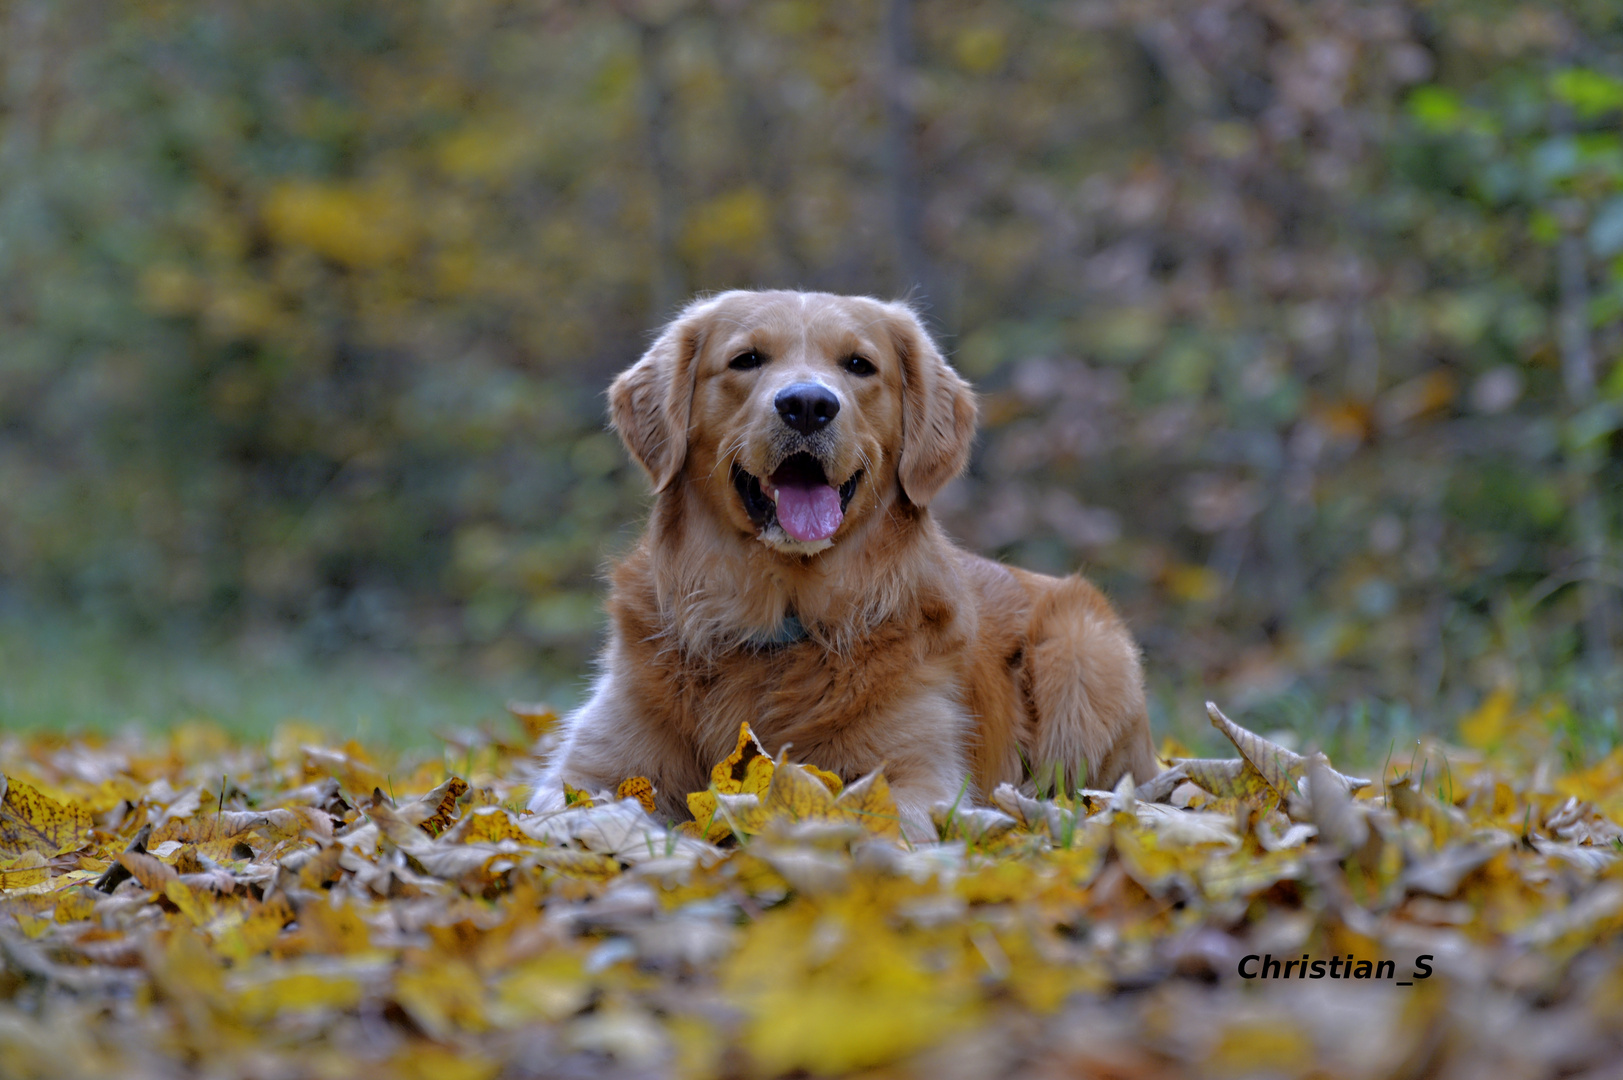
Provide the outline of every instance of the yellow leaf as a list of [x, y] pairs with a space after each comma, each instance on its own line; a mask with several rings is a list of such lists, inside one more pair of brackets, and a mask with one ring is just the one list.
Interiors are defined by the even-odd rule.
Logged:
[[1212, 856], [1194, 863], [1193, 868], [1203, 894], [1213, 900], [1221, 902], [1240, 897], [1253, 897], [1281, 881], [1300, 877], [1303, 863], [1294, 851], [1258, 852], [1244, 852], [1228, 856]]
[[536, 850], [530, 857], [539, 865], [572, 877], [591, 879], [603, 879], [617, 875], [620, 871], [620, 863], [610, 856], [566, 847], [550, 847]]
[[1001, 66], [1010, 50], [1007, 33], [998, 27], [982, 25], [964, 29], [958, 32], [953, 43], [953, 52], [961, 65], [975, 75], [986, 75]]
[[796, 819], [830, 816], [834, 807], [834, 797], [829, 788], [825, 785], [805, 767], [780, 760], [775, 765], [769, 788], [761, 804], [769, 814], [787, 814]]
[[1130, 815], [1118, 814], [1112, 833], [1115, 849], [1127, 874], [1147, 892], [1158, 896], [1167, 886], [1184, 877], [1182, 862], [1178, 852], [1163, 844], [1162, 839], [1154, 830], [1139, 826]]
[[501, 978], [495, 988], [494, 1017], [506, 1027], [537, 1021], [557, 1022], [580, 1011], [590, 999], [593, 989], [578, 959], [568, 954], [549, 954], [524, 962]]
[[229, 1003], [222, 971], [217, 959], [210, 951], [203, 937], [187, 928], [177, 928], [168, 934], [161, 957], [155, 959], [149, 956], [147, 963], [155, 983], [166, 995], [188, 1003], [197, 1012], [221, 1008]]
[[[305, 779], [335, 777], [347, 791], [354, 793], [365, 793], [386, 782], [386, 776], [366, 761], [362, 755], [315, 746], [303, 746], [298, 748], [303, 759], [302, 770]], [[283, 741], [284, 735], [291, 736], [306, 734], [298, 731], [278, 732], [278, 741]]]
[[[711, 780], [716, 791], [727, 794], [750, 793], [763, 793], [770, 784], [772, 762], [746, 722], [741, 725], [736, 747], [731, 755], [712, 769]], [[764, 761], [765, 765], [754, 765], [758, 761]]]
[[1026, 862], [998, 861], [984, 864], [967, 873], [955, 883], [954, 892], [967, 902], [978, 904], [1002, 903], [1029, 899], [1036, 890], [1038, 876], [1036, 868]]
[[764, 756], [757, 756], [750, 760], [745, 769], [745, 774], [738, 793], [764, 795], [770, 787], [776, 766], [770, 759]]
[[418, 1041], [395, 1055], [377, 1070], [377, 1075], [389, 1077], [393, 1080], [491, 1080], [502, 1071], [501, 1063], [464, 1047], [448, 1049], [429, 1043]]
[[745, 1044], [753, 1060], [768, 1075], [779, 1075], [805, 1069], [820, 1075], [843, 1075], [856, 1070], [896, 1061], [931, 1044], [940, 1032], [954, 1028], [954, 1010], [929, 993], [861, 992], [858, 988], [835, 985], [814, 985], [802, 990], [788, 985], [765, 993], [754, 1003], [755, 1021], [748, 1029]]
[[1313, 1059], [1313, 1045], [1304, 1033], [1287, 1025], [1245, 1020], [1228, 1027], [1210, 1053], [1209, 1064], [1219, 1075], [1296, 1074], [1310, 1071]]
[[571, 808], [589, 808], [594, 804], [589, 792], [575, 788], [566, 782], [563, 784], [565, 799], [565, 806]]
[[284, 1012], [297, 1010], [312, 1011], [353, 1008], [363, 998], [363, 986], [357, 978], [315, 969], [297, 969], [291, 970], [271, 968], [248, 983], [237, 993], [236, 1003], [239, 1013], [250, 1022], [261, 1022]]
[[499, 182], [532, 161], [545, 145], [540, 132], [522, 117], [505, 112], [481, 117], [465, 116], [457, 126], [440, 138], [433, 154], [441, 169], [459, 179]]
[[278, 242], [309, 248], [354, 267], [376, 266], [404, 258], [415, 244], [415, 216], [411, 207], [396, 193], [380, 185], [365, 187], [303, 182], [283, 182], [272, 191], [262, 210], [267, 229]]
[[1504, 737], [1514, 701], [1514, 695], [1509, 689], [1503, 687], [1492, 692], [1477, 710], [1460, 722], [1459, 729], [1460, 736], [1467, 746], [1481, 750], [1487, 750], [1497, 745]]
[[683, 1077], [705, 1077], [723, 1075], [722, 1060], [728, 1048], [728, 1041], [718, 1027], [697, 1016], [674, 1015], [665, 1020], [665, 1025], [675, 1049], [675, 1058], [672, 1074]]
[[1187, 758], [1192, 756], [1190, 749], [1178, 739], [1169, 734], [1164, 737], [1157, 754], [1162, 761], [1171, 761], [1181, 758]]
[[528, 738], [533, 741], [550, 731], [556, 726], [559, 718], [555, 710], [543, 703], [530, 703], [511, 701], [506, 706], [508, 710], [521, 724]]
[[205, 897], [178, 878], [164, 883], [163, 894], [182, 914], [196, 926], [204, 926], [218, 913], [218, 904], [210, 897]]
[[682, 825], [683, 831], [713, 843], [718, 842], [732, 833], [726, 820], [720, 813], [716, 793], [711, 791], [689, 793], [685, 799], [694, 821]]
[[842, 792], [844, 784], [840, 777], [833, 773], [821, 769], [813, 765], [805, 764], [801, 766], [810, 774], [819, 780], [836, 796]]
[[1278, 794], [1249, 762], [1242, 759], [1178, 759], [1173, 764], [1182, 768], [1188, 779], [1217, 798], [1243, 800], [1258, 806], [1277, 803]]
[[69, 923], [87, 920], [94, 914], [96, 902], [92, 894], [81, 888], [63, 893], [57, 903], [54, 914], [55, 921], [59, 923]]
[[[1613, 820], [1623, 820], [1623, 749], [1619, 747], [1587, 769], [1555, 781], [1556, 788], [1563, 795], [1592, 801]], [[1501, 788], [1509, 788], [1501, 783]]]
[[46, 857], [38, 850], [29, 850], [14, 858], [0, 858], [0, 891], [5, 891], [26, 888], [43, 883], [49, 879], [50, 873]]
[[275, 897], [261, 904], [246, 914], [243, 919], [219, 933], [216, 942], [217, 951], [240, 965], [270, 949], [277, 941], [286, 925], [293, 920], [293, 912], [285, 900]]
[[1172, 567], [1165, 573], [1165, 584], [1174, 597], [1180, 600], [1196, 604], [1209, 602], [1221, 594], [1223, 586], [1221, 576], [1206, 566], [1180, 564]]
[[500, 807], [482, 807], [471, 811], [447, 837], [465, 843], [494, 843], [504, 840], [511, 840], [526, 844], [533, 843], [518, 827], [508, 812]]
[[78, 807], [57, 802], [22, 781], [0, 775], [0, 858], [15, 858], [31, 850], [48, 857], [79, 850], [88, 843], [92, 822], [89, 813]]
[[728, 794], [719, 792], [715, 795], [721, 816], [733, 832], [747, 835], [759, 832], [765, 827], [770, 815], [763, 805], [761, 797], [753, 793]]
[[1453, 806], [1446, 805], [1419, 789], [1412, 779], [1406, 777], [1400, 781], [1387, 784], [1387, 802], [1400, 816], [1423, 824], [1439, 847], [1447, 845], [1450, 840], [1463, 836], [1469, 831], [1468, 823], [1463, 813]]
[[621, 781], [616, 790], [616, 799], [634, 798], [648, 814], [654, 814], [656, 809], [654, 797], [654, 788], [648, 777], [637, 776]]
[[[708, 791], [689, 793], [685, 800], [695, 821], [682, 827], [683, 832], [716, 843], [732, 832], [754, 833], [761, 828], [767, 815], [764, 809], [765, 797], [772, 787], [776, 767], [745, 721], [740, 726], [738, 738], [734, 751], [711, 770], [711, 785]], [[816, 775], [825, 792], [838, 789], [839, 779], [818, 769], [812, 774], [802, 771], [802, 776]]]
[[919, 1051], [969, 1019], [966, 1008], [974, 989], [953, 968], [941, 969], [915, 939], [892, 930], [885, 920], [872, 917], [872, 898], [852, 898], [845, 912], [798, 905], [773, 910], [747, 927], [741, 946], [723, 967], [723, 991], [747, 1018], [742, 1041], [759, 1073], [773, 1076], [800, 1071], [833, 1076], [891, 1063]]
[[394, 998], [429, 1036], [443, 1040], [458, 1030], [481, 1031], [487, 1027], [484, 1005], [484, 983], [473, 969], [463, 961], [439, 960], [430, 968], [403, 970], [396, 980]]
[[296, 938], [285, 946], [294, 950], [322, 954], [347, 954], [365, 951], [371, 947], [370, 930], [354, 907], [347, 904], [335, 906], [330, 900], [304, 904], [297, 913], [298, 931]]
[[836, 809], [868, 830], [893, 839], [901, 838], [900, 813], [894, 802], [882, 770], [875, 770], [843, 790], [836, 800]]

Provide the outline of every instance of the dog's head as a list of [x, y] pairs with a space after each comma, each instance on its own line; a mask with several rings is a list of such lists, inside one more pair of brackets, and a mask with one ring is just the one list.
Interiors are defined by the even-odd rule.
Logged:
[[690, 304], [662, 333], [640, 361], [617, 378], [610, 391], [613, 425], [661, 492], [682, 481], [693, 484], [719, 517], [785, 555], [815, 554], [836, 542], [854, 523], [901, 498], [921, 508], [966, 465], [977, 409], [969, 387], [946, 363], [909, 307], [867, 298], [793, 292], [730, 292]]

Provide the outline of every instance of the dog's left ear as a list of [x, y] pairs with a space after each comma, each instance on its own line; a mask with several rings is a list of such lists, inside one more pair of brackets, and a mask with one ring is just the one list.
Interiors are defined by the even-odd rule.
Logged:
[[977, 404], [970, 386], [949, 366], [927, 334], [916, 314], [903, 304], [890, 305], [892, 340], [901, 362], [904, 381], [903, 400], [903, 438], [897, 471], [904, 496], [915, 505], [925, 506], [946, 483], [958, 475], [967, 464], [976, 425]]
[[667, 489], [685, 464], [694, 383], [693, 362], [702, 343], [711, 301], [694, 302], [668, 324], [638, 362], [617, 377], [609, 390], [611, 422], [631, 454], [649, 473], [656, 492]]

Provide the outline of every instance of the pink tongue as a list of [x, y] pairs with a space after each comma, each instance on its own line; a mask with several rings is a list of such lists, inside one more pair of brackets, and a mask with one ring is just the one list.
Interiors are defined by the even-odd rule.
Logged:
[[833, 487], [826, 485], [806, 487], [784, 485], [778, 489], [777, 512], [778, 521], [789, 535], [798, 541], [813, 542], [828, 539], [838, 529], [843, 519], [839, 496]]

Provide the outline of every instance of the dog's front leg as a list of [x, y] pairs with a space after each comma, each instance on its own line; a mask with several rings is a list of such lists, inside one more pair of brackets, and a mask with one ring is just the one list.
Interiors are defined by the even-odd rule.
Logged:
[[969, 776], [964, 745], [971, 722], [955, 692], [925, 690], [894, 706], [889, 716], [878, 719], [863, 731], [870, 748], [864, 753], [850, 747], [849, 760], [870, 759], [859, 771], [882, 767], [899, 813], [903, 835], [913, 843], [937, 841], [938, 833], [932, 819], [932, 809], [939, 804], [973, 805], [979, 797]]
[[562, 739], [537, 775], [529, 805], [530, 811], [538, 813], [564, 809], [564, 784], [590, 791], [614, 787], [623, 777], [614, 777], [615, 764], [598, 732], [621, 728], [610, 678], [599, 678], [587, 702], [562, 720]]
[[691, 752], [628, 699], [610, 667], [598, 679], [587, 702], [564, 719], [561, 743], [540, 770], [528, 807], [534, 813], [564, 808], [564, 783], [589, 792], [614, 789], [624, 780], [637, 775], [652, 780], [662, 811], [669, 815], [680, 815], [679, 794], [694, 782]]

